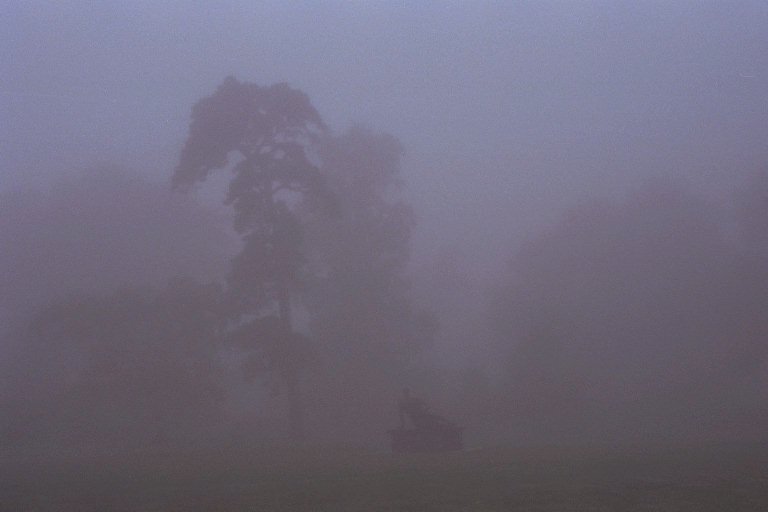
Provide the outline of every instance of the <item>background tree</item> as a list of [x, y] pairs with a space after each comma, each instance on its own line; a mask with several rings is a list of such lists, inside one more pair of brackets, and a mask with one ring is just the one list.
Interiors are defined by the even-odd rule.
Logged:
[[512, 277], [496, 297], [495, 326], [499, 341], [507, 348], [509, 376], [505, 387], [507, 403], [518, 427], [555, 437], [569, 435], [623, 438], [638, 436], [717, 436], [727, 432], [754, 436], [768, 423], [768, 411], [760, 391], [766, 384], [763, 334], [766, 327], [762, 306], [767, 298], [766, 273], [755, 261], [743, 256], [718, 220], [723, 214], [714, 204], [680, 187], [658, 184], [641, 189], [623, 202], [597, 202], [573, 211], [549, 232], [528, 242], [512, 263]]
[[197, 181], [205, 180], [211, 171], [228, 168], [231, 160], [233, 174], [226, 202], [234, 208], [234, 227], [242, 237], [243, 247], [234, 260], [229, 279], [232, 313], [240, 323], [239, 335], [275, 341], [272, 360], [278, 369], [287, 398], [290, 434], [295, 438], [303, 436], [303, 407], [299, 385], [300, 337], [296, 336], [292, 324], [291, 296], [300, 284], [304, 260], [301, 224], [295, 212], [296, 202], [313, 203], [322, 195], [322, 180], [307, 151], [325, 126], [306, 95], [283, 84], [263, 87], [228, 77], [211, 96], [202, 99], [193, 107], [190, 131], [173, 176], [173, 183], [178, 187], [187, 187]]
[[381, 430], [391, 417], [397, 392], [404, 385], [413, 385], [421, 372], [420, 356], [435, 336], [436, 324], [432, 316], [417, 309], [412, 303], [406, 272], [410, 251], [410, 238], [415, 222], [411, 207], [403, 200], [400, 170], [401, 144], [393, 137], [356, 126], [339, 136], [325, 138], [319, 152], [327, 185], [335, 200], [338, 215], [331, 217], [316, 215], [307, 217], [307, 243], [316, 277], [307, 289], [306, 296], [310, 333], [319, 348], [312, 378], [313, 413], [318, 425], [326, 427], [326, 434], [342, 433], [348, 441], [352, 435], [367, 440], [381, 437]]
[[743, 182], [736, 189], [734, 195], [734, 211], [736, 224], [739, 229], [739, 239], [749, 254], [755, 257], [765, 260], [768, 256], [768, 170], [748, 173]]
[[237, 239], [227, 232], [227, 220], [213, 214], [190, 197], [170, 192], [165, 185], [148, 182], [137, 174], [112, 165], [101, 165], [84, 171], [63, 176], [46, 191], [6, 191], [0, 195], [0, 278], [3, 292], [0, 296], [0, 332], [11, 323], [26, 325], [30, 315], [43, 305], [76, 294], [105, 294], [124, 286], [156, 286], [179, 274], [192, 276], [204, 282], [223, 279], [226, 274], [229, 259], [238, 247]]
[[207, 286], [183, 279], [175, 279], [164, 289], [121, 289], [105, 295], [79, 295], [58, 301], [35, 315], [22, 353], [14, 359], [17, 366], [24, 370], [9, 376], [13, 388], [25, 391], [23, 395], [4, 402], [1, 429], [5, 440], [16, 446], [28, 443], [80, 443], [122, 445], [195, 441], [214, 432], [221, 421], [223, 397], [222, 376], [218, 353], [220, 287], [213, 285]]

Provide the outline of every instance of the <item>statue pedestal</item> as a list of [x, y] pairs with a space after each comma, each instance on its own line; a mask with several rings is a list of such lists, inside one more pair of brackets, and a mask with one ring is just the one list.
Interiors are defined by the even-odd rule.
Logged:
[[442, 425], [438, 427], [427, 429], [414, 429], [399, 428], [388, 431], [391, 438], [391, 448], [394, 453], [442, 452], [447, 451], [459, 450], [463, 449], [462, 428], [452, 425]]

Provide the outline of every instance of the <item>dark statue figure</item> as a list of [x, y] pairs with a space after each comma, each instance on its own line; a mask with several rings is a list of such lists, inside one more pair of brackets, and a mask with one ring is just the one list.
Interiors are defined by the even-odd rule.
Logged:
[[390, 431], [393, 452], [422, 452], [459, 450], [463, 448], [462, 435], [462, 429], [446, 419], [432, 412], [423, 401], [411, 395], [410, 390], [405, 388], [398, 402], [398, 410], [400, 422], [399, 428]]

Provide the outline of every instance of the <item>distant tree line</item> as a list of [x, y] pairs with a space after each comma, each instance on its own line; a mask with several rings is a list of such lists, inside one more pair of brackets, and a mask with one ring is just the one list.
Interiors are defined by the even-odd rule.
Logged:
[[726, 201], [709, 200], [679, 185], [657, 181], [639, 189], [622, 201], [598, 201], [573, 209], [560, 223], [529, 241], [515, 257], [505, 284], [497, 287], [492, 305], [493, 330], [506, 370], [498, 405], [519, 435], [548, 438], [649, 440], [743, 439], [760, 437], [768, 424], [768, 406], [764, 392], [768, 379], [768, 321], [763, 308], [768, 302], [768, 174], [756, 174]]

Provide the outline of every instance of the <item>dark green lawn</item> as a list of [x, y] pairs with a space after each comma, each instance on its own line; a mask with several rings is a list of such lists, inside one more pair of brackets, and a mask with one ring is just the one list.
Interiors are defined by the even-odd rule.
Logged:
[[322, 451], [229, 450], [204, 454], [150, 452], [107, 456], [61, 456], [53, 460], [5, 457], [0, 468], [0, 511], [261, 511], [643, 511], [768, 511], [768, 450], [755, 446], [684, 449], [523, 449], [501, 448], [468, 451], [463, 453], [404, 456], [348, 450]]

